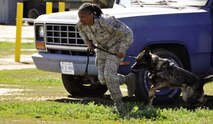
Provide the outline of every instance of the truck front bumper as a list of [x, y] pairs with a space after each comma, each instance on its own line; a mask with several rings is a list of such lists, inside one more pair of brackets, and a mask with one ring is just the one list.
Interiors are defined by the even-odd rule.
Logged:
[[[62, 73], [61, 69], [60, 62], [71, 62], [73, 63], [74, 71], [74, 75], [83, 75], [85, 74], [85, 70], [87, 62], [87, 56], [78, 56], [66, 55], [58, 54], [40, 53], [36, 53], [32, 55], [32, 60], [33, 58], [34, 63], [38, 69], [50, 72], [53, 72]], [[98, 74], [97, 69], [95, 65], [95, 57], [89, 57], [88, 74], [91, 75], [96, 75]]]

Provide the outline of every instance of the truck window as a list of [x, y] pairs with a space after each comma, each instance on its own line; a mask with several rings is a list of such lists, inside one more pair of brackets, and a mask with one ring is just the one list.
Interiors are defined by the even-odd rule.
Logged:
[[132, 4], [134, 5], [137, 4], [141, 6], [152, 5], [165, 5], [173, 7], [179, 7], [194, 6], [199, 6], [197, 7], [205, 6], [208, 1], [209, 0], [132, 0]]

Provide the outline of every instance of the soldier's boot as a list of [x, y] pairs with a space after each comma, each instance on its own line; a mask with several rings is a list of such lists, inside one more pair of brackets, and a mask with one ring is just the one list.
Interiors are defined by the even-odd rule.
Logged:
[[136, 78], [134, 73], [131, 72], [127, 75], [125, 75], [125, 84], [127, 85], [128, 95], [130, 97], [132, 97], [133, 96], [135, 92], [135, 88]]
[[119, 113], [120, 116], [125, 116], [127, 113], [126, 109], [122, 101], [118, 101], [114, 103], [115, 111]]

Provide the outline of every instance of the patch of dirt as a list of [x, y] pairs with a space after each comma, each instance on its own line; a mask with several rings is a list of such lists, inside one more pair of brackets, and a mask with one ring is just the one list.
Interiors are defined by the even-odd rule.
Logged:
[[[0, 84], [0, 101], [7, 100], [11, 101], [15, 100], [26, 101], [47, 101], [66, 102], [70, 102], [70, 101], [74, 102], [89, 103], [87, 102], [104, 103], [110, 103], [113, 101], [110, 99], [109, 92], [105, 92], [107, 93], [102, 97], [81, 97], [73, 96], [69, 95], [62, 85], [60, 86], [37, 86], [19, 85], [12, 85]], [[127, 100], [129, 98], [126, 98], [127, 94], [127, 92], [126, 88], [122, 88], [121, 90], [122, 90], [124, 97], [124, 101], [125, 99]]]
[[[101, 97], [82, 97], [72, 96], [67, 93], [63, 86], [38, 86], [18, 85], [0, 85], [0, 101], [48, 101], [52, 101], [66, 103], [70, 103], [72, 102], [86, 104], [90, 102], [94, 102], [95, 104], [112, 105], [113, 105], [113, 101], [112, 101], [108, 92], [103, 96]], [[180, 97], [175, 103], [167, 105], [154, 105], [155, 107], [166, 108], [176, 108], [185, 107], [190, 108], [184, 104]], [[136, 102], [141, 103], [142, 106], [144, 104], [135, 97], [130, 97], [132, 98], [127, 97], [125, 88], [122, 88], [122, 93], [124, 94], [123, 101], [127, 103], [130, 102]], [[203, 106], [206, 108], [213, 109], [213, 96], [208, 95], [206, 104]]]
[[43, 100], [56, 99], [66, 97], [67, 95], [66, 91], [65, 91], [63, 86], [44, 86], [37, 86], [19, 85], [0, 85], [0, 101], [7, 100], [12, 100], [31, 101], [38, 101]]
[[0, 95], [12, 95], [14, 93], [20, 92], [24, 90], [20, 89], [17, 89], [7, 88], [0, 88]]

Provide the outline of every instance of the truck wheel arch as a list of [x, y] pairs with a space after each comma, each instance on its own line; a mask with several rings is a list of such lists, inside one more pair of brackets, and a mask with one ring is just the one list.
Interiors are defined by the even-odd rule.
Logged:
[[187, 49], [184, 45], [180, 44], [172, 43], [167, 43], [163, 44], [156, 44], [148, 45], [148, 46], [151, 50], [162, 49], [166, 50], [174, 54], [179, 58], [180, 58], [181, 61], [183, 65], [183, 68], [190, 71], [191, 69], [191, 62], [189, 56], [188, 50]]
[[[147, 103], [148, 97], [148, 91], [150, 87], [149, 81], [147, 77], [148, 72], [144, 69], [139, 70], [141, 71], [135, 72], [136, 76], [136, 85], [137, 85], [135, 93], [136, 97], [141, 100], [145, 103]], [[162, 88], [157, 90], [159, 91], [155, 93], [154, 104], [168, 104], [172, 103], [178, 99], [181, 93], [181, 89], [179, 88]], [[156, 50], [151, 50], [152, 52], [153, 53], [158, 55], [162, 57], [165, 57], [174, 61], [174, 63], [175, 63], [181, 67], [183, 67], [183, 65], [179, 58], [174, 54], [171, 52], [164, 49], [154, 49]]]

